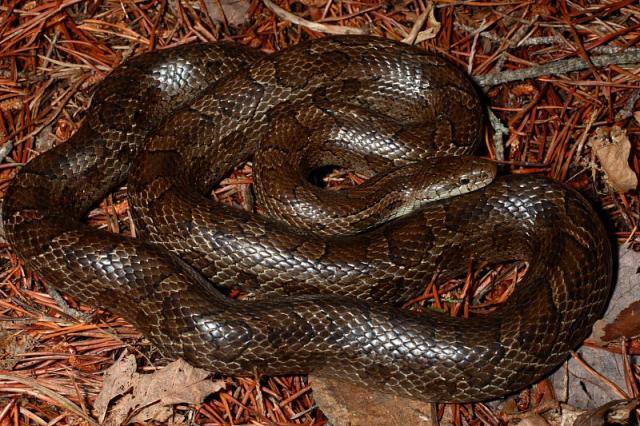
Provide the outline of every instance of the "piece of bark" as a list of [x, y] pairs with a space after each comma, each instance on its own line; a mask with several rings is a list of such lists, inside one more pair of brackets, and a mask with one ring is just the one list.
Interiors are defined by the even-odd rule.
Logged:
[[334, 426], [372, 426], [383, 425], [387, 426], [414, 425], [431, 425], [433, 416], [432, 409], [432, 404], [425, 402], [397, 396], [334, 379], [325, 378], [311, 375], [309, 379], [313, 389], [314, 398], [322, 411], [330, 420]]

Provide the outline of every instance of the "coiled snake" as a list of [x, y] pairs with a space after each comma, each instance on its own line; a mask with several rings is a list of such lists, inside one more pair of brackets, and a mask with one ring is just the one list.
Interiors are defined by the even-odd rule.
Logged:
[[[505, 176], [477, 191], [423, 205], [419, 195], [412, 195], [406, 180], [436, 179], [429, 191], [449, 193], [451, 185], [474, 190], [474, 178], [486, 179], [492, 168], [480, 160], [452, 159], [443, 167], [423, 157], [470, 153], [478, 143], [482, 121], [481, 105], [469, 80], [445, 60], [419, 49], [379, 38], [344, 36], [313, 40], [267, 56], [233, 43], [195, 44], [142, 55], [125, 63], [98, 85], [86, 121], [71, 140], [35, 158], [15, 177], [6, 194], [3, 218], [8, 239], [21, 258], [52, 285], [88, 304], [105, 307], [124, 316], [167, 355], [182, 357], [194, 365], [232, 375], [304, 373], [334, 376], [420, 399], [444, 401], [486, 400], [519, 390], [550, 372], [584, 339], [606, 303], [611, 281], [611, 252], [603, 226], [589, 204], [575, 191], [544, 177]], [[413, 297], [435, 275], [442, 279], [463, 273], [468, 260], [495, 262], [517, 258], [530, 264], [524, 280], [495, 312], [468, 320], [433, 313], [416, 314], [392, 306]], [[235, 165], [253, 156], [257, 174], [269, 175], [256, 185], [284, 190], [283, 195], [259, 195], [265, 205], [277, 205], [275, 214], [298, 209], [320, 221], [319, 231], [310, 234], [306, 219], [289, 219], [301, 228], [220, 204], [203, 195]], [[84, 213], [111, 190], [127, 180], [134, 214], [145, 240], [132, 239], [91, 228], [81, 222]], [[330, 193], [307, 182], [308, 172], [326, 165], [350, 165], [376, 175], [360, 189]], [[248, 301], [229, 300], [209, 283], [222, 287], [240, 286], [262, 297]], [[357, 204], [355, 192], [377, 193], [381, 185], [393, 191], [379, 201]], [[384, 225], [378, 205], [396, 207]], [[349, 231], [351, 225], [361, 229], [344, 236], [329, 235], [334, 228]], [[329, 211], [320, 210], [315, 201], [329, 201]], [[395, 218], [414, 206], [423, 206], [413, 213]], [[454, 170], [454, 178], [440, 177], [446, 170]]]

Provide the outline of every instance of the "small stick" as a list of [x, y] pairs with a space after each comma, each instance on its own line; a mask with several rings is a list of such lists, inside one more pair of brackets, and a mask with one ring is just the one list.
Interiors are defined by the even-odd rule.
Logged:
[[[475, 82], [486, 90], [491, 87], [505, 83], [543, 76], [543, 75], [564, 74], [575, 71], [588, 69], [592, 66], [581, 58], [569, 58], [571, 59], [560, 60], [537, 66], [516, 70], [478, 76], [474, 77]], [[640, 49], [633, 48], [616, 54], [594, 56], [590, 59], [594, 66], [601, 66], [640, 63]]]
[[269, 0], [263, 0], [264, 5], [275, 13], [279, 17], [285, 20], [308, 28], [315, 31], [332, 34], [356, 34], [365, 35], [370, 33], [367, 30], [360, 28], [323, 24], [310, 21], [299, 17], [281, 8], [273, 3]]
[[500, 120], [493, 112], [490, 108], [487, 108], [488, 116], [489, 120], [494, 131], [493, 139], [496, 151], [496, 159], [501, 161], [505, 161], [504, 136], [509, 136], [509, 130]]
[[60, 307], [65, 314], [79, 321], [84, 322], [90, 323], [93, 319], [93, 315], [87, 314], [76, 309], [71, 307], [57, 290], [52, 287], [47, 286], [47, 292], [52, 298]]
[[624, 390], [621, 389], [618, 385], [613, 382], [608, 378], [601, 373], [595, 370], [580, 357], [581, 356], [574, 351], [571, 351], [571, 353], [576, 362], [582, 366], [586, 370], [595, 377], [600, 380], [623, 399], [629, 399], [629, 397]]
[[615, 121], [621, 121], [625, 120], [633, 115], [636, 102], [640, 99], [640, 89], [638, 90], [634, 90], [622, 109], [618, 111], [615, 117]]
[[428, 15], [432, 9], [432, 4], [429, 4], [427, 10], [420, 14], [414, 24], [408, 36], [401, 41], [408, 44], [414, 44], [420, 30], [424, 24], [426, 20]]
[[[409, 35], [402, 40], [402, 42], [413, 45], [435, 37], [441, 28], [441, 24], [435, 19], [433, 3], [430, 2], [426, 10], [418, 17], [411, 30]], [[420, 32], [420, 30], [424, 25], [427, 19], [432, 26], [426, 30]]]

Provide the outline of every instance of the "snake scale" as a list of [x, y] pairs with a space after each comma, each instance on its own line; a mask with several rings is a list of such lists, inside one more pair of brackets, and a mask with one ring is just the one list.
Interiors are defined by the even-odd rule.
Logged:
[[[231, 375], [306, 373], [337, 377], [414, 398], [435, 401], [475, 401], [495, 398], [521, 389], [548, 374], [588, 335], [591, 326], [604, 309], [612, 281], [611, 249], [603, 225], [587, 202], [575, 191], [548, 178], [522, 175], [501, 176], [479, 190], [422, 205], [415, 211], [381, 224], [369, 219], [382, 213], [362, 205], [347, 213], [363, 230], [335, 236], [322, 220], [331, 217], [338, 228], [350, 226], [336, 218], [356, 198], [351, 190], [330, 193], [307, 182], [308, 171], [329, 165], [356, 165], [386, 187], [384, 173], [395, 173], [400, 183], [392, 192], [404, 195], [409, 184], [425, 177], [440, 179], [434, 188], [447, 192], [450, 179], [439, 174], [453, 170], [455, 185], [468, 185], [480, 160], [448, 159], [455, 166], [414, 166], [425, 157], [470, 154], [481, 139], [482, 108], [469, 78], [442, 58], [412, 46], [372, 37], [336, 36], [305, 42], [270, 55], [230, 42], [192, 44], [140, 55], [122, 64], [97, 86], [86, 120], [71, 140], [35, 158], [15, 176], [4, 199], [3, 220], [8, 240], [25, 263], [56, 288], [88, 304], [107, 308], [125, 317], [165, 354], [182, 358], [196, 366]], [[449, 317], [437, 312], [415, 313], [395, 307], [419, 293], [433, 276], [444, 279], [465, 273], [467, 262], [526, 261], [529, 269], [506, 302], [491, 313], [467, 319]], [[294, 216], [295, 227], [265, 215], [250, 213], [213, 201], [206, 193], [238, 163], [254, 157], [256, 175], [272, 176], [256, 187], [288, 187], [287, 195], [258, 195], [266, 206], [275, 201], [282, 211], [298, 208], [321, 222], [319, 232], [308, 232], [306, 221]], [[86, 212], [110, 191], [127, 181], [131, 207], [143, 238], [132, 239], [89, 227], [81, 221]], [[258, 296], [252, 300], [231, 300], [218, 290], [238, 286]], [[406, 211], [407, 201], [396, 195], [380, 203]], [[328, 200], [333, 210], [320, 212], [315, 203]]]

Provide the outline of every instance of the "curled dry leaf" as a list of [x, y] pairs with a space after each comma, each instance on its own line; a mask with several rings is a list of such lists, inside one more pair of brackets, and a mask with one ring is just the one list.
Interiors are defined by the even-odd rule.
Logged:
[[264, 5], [280, 18], [293, 24], [300, 25], [315, 31], [331, 34], [367, 34], [370, 32], [365, 28], [358, 28], [346, 26], [324, 24], [307, 20], [287, 11], [269, 0], [263, 0]]
[[94, 407], [96, 414], [102, 425], [118, 425], [139, 422], [145, 423], [152, 421], [164, 423], [180, 421], [174, 414], [171, 406], [179, 403], [194, 404], [202, 403], [207, 396], [224, 388], [224, 381], [213, 381], [208, 378], [210, 372], [192, 367], [183, 360], [176, 360], [162, 369], [150, 374], [136, 374], [136, 361], [134, 355], [128, 355], [119, 360], [106, 371], [102, 390], [96, 400]]
[[572, 426], [594, 426], [617, 425], [629, 425], [634, 424], [633, 411], [638, 405], [638, 400], [615, 400], [595, 409], [587, 412], [579, 416]]
[[[435, 11], [435, 7], [431, 4], [417, 19], [409, 35], [402, 40], [402, 42], [410, 44], [417, 44], [436, 37], [441, 28], [440, 22], [436, 19], [434, 11]], [[426, 20], [428, 23], [427, 29], [420, 31], [424, 24]]]
[[628, 160], [630, 152], [630, 142], [627, 136], [626, 131], [617, 126], [610, 127], [601, 127], [597, 129], [591, 139], [592, 146], [608, 178], [610, 185], [617, 191], [624, 192], [635, 189], [638, 183], [637, 177], [633, 170], [629, 167]]
[[434, 12], [436, 8], [432, 7], [428, 15], [428, 28], [420, 32], [416, 38], [415, 43], [420, 43], [424, 41], [429, 40], [436, 37], [440, 30], [442, 26], [440, 22], [436, 18]]

